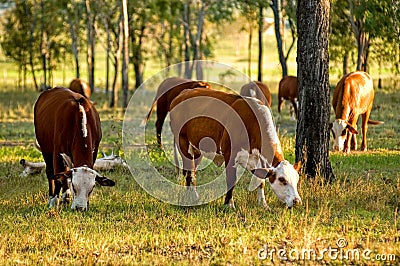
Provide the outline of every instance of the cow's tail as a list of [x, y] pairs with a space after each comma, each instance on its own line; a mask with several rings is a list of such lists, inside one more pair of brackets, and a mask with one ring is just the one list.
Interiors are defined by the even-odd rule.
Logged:
[[141, 126], [145, 126], [147, 123], [156, 105], [157, 101], [157, 99], [155, 99], [146, 117], [142, 120], [141, 125]]
[[379, 121], [371, 120], [369, 118], [368, 123], [369, 124], [374, 125], [383, 124], [384, 122], [383, 121]]

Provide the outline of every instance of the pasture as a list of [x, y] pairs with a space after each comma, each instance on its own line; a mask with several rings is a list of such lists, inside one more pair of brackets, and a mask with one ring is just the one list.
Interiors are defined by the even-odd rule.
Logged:
[[[0, 226], [0, 264], [9, 265], [43, 264], [48, 265], [92, 265], [96, 264], [117, 265], [205, 265], [279, 264], [285, 258], [294, 263], [305, 264], [398, 264], [400, 259], [400, 225], [399, 221], [400, 193], [399, 163], [400, 159], [400, 95], [397, 90], [391, 88], [377, 89], [372, 119], [386, 121], [383, 125], [368, 128], [369, 152], [331, 153], [331, 162], [337, 179], [328, 185], [319, 179], [311, 180], [301, 176], [299, 192], [304, 204], [287, 210], [267, 186], [266, 198], [271, 210], [265, 210], [257, 205], [257, 193], [246, 190], [251, 177], [248, 173], [240, 180], [235, 192], [236, 210], [224, 209], [222, 198], [205, 205], [194, 207], [180, 207], [161, 202], [148, 194], [138, 185], [128, 170], [121, 168], [102, 174], [116, 181], [116, 187], [96, 187], [91, 197], [91, 206], [88, 212], [73, 212], [68, 207], [49, 210], [47, 206], [47, 180], [44, 173], [26, 177], [19, 176], [22, 170], [18, 160], [42, 161], [41, 154], [33, 147], [34, 133], [32, 108], [38, 94], [30, 89], [21, 94], [17, 89], [3, 86], [0, 90]], [[122, 156], [121, 143], [121, 131], [124, 112], [120, 109], [108, 110], [102, 94], [94, 94], [93, 99], [100, 114], [103, 130], [103, 137], [100, 147], [101, 151], [109, 152], [113, 149]], [[276, 121], [285, 156], [289, 161], [294, 162], [295, 122], [290, 119], [287, 103], [282, 112], [282, 118]], [[164, 171], [173, 175], [173, 167], [154, 151], [153, 162]], [[210, 176], [221, 170], [214, 166], [202, 171], [199, 176]], [[277, 91], [272, 88], [273, 98], [272, 110], [275, 116], [277, 112]], [[149, 125], [155, 124], [153, 115]], [[140, 170], [140, 164], [132, 167]]]

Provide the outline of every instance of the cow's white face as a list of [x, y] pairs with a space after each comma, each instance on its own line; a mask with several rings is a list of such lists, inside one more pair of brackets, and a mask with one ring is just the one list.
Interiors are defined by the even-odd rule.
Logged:
[[355, 134], [359, 133], [350, 125], [344, 120], [340, 119], [336, 119], [332, 124], [332, 131], [334, 139], [334, 144], [333, 146], [334, 150], [339, 151], [343, 151], [346, 138], [347, 138], [347, 133], [348, 129], [351, 133]]
[[83, 167], [78, 167], [71, 169], [71, 182], [69, 182], [71, 192], [73, 199], [71, 209], [76, 210], [87, 210], [89, 206], [89, 197], [95, 185], [96, 181], [103, 186], [114, 186], [115, 182], [102, 176], [94, 170], [91, 169], [85, 166], [81, 166]]
[[291, 165], [288, 161], [284, 160], [276, 167], [268, 168], [262, 168], [256, 169], [252, 171], [257, 177], [262, 178], [268, 178], [272, 189], [279, 199], [283, 202], [290, 208], [294, 205], [302, 203], [301, 199], [298, 193], [297, 187], [299, 179], [299, 175], [298, 172], [300, 168], [300, 163], [296, 163], [295, 165]]

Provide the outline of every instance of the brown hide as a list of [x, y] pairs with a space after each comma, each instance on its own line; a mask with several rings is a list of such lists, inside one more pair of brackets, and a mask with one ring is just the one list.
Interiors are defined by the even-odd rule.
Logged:
[[[71, 158], [75, 168], [84, 165], [92, 168], [97, 155], [98, 147], [102, 136], [99, 116], [95, 108], [87, 98], [66, 88], [57, 87], [42, 93], [37, 100], [34, 107], [34, 123], [37, 142], [40, 146], [42, 154], [46, 164], [46, 173], [49, 180], [49, 196], [56, 196], [60, 189], [54, 187], [54, 183], [53, 176], [66, 170], [60, 154], [64, 153]], [[82, 118], [83, 116], [79, 108], [79, 104], [83, 107], [85, 111], [87, 119], [86, 130], [87, 128], [87, 137], [83, 136]], [[69, 184], [63, 182], [63, 189], [67, 189]]]
[[[236, 180], [235, 158], [238, 152], [245, 148], [250, 154], [253, 149], [259, 150], [262, 155], [270, 162], [278, 163], [284, 159], [282, 154], [276, 151], [277, 146], [273, 144], [271, 135], [265, 125], [258, 123], [263, 115], [257, 109], [250, 106], [249, 101], [242, 98], [241, 96], [218, 91], [203, 89], [198, 89], [183, 92], [173, 100], [170, 107], [171, 111], [171, 128], [180, 153], [181, 153], [183, 162], [184, 174], [186, 177], [186, 185], [196, 184], [192, 180], [191, 171], [196, 169], [201, 159], [199, 150], [210, 152], [215, 152], [223, 155], [226, 168], [227, 182], [228, 192], [225, 199], [227, 205], [232, 197], [233, 190]], [[200, 142], [209, 139], [213, 140], [215, 146]], [[193, 156], [189, 151], [190, 144], [195, 147]], [[276, 129], [271, 125], [274, 131]]]
[[91, 94], [91, 90], [89, 84], [85, 81], [84, 80], [79, 78], [75, 78], [70, 82], [69, 89], [77, 93], [79, 93], [89, 99], [90, 99]]
[[147, 122], [155, 106], [157, 107], [156, 133], [157, 135], [157, 143], [161, 146], [161, 138], [162, 128], [171, 103], [176, 96], [180, 94], [184, 90], [188, 89], [201, 88], [211, 88], [210, 84], [201, 81], [197, 81], [176, 77], [172, 77], [166, 79], [159, 85], [155, 99], [151, 108], [147, 116], [145, 121]]
[[298, 114], [297, 101], [299, 92], [298, 91], [298, 81], [297, 77], [293, 76], [284, 76], [279, 83], [278, 94], [278, 111], [280, 114], [284, 100], [288, 100], [292, 103], [296, 117], [296, 119]]
[[253, 81], [242, 86], [240, 93], [243, 96], [254, 97], [258, 99], [265, 105], [269, 107], [270, 107], [272, 103], [272, 99], [270, 91], [267, 85], [261, 82], [257, 81]]
[[[341, 78], [334, 90], [332, 103], [335, 113], [335, 118], [344, 121], [354, 129], [354, 133], [357, 127], [357, 121], [359, 116], [362, 115], [362, 134], [363, 132], [361, 149], [366, 151], [367, 147], [366, 134], [367, 133], [368, 123], [375, 124], [380, 124], [380, 121], [373, 121], [369, 119], [373, 104], [374, 96], [373, 82], [371, 76], [367, 73], [361, 71], [357, 71], [348, 74]], [[345, 144], [345, 148], [347, 152], [350, 151], [349, 142], [352, 141], [351, 145], [353, 149], [357, 148], [355, 136], [349, 131], [347, 137]]]

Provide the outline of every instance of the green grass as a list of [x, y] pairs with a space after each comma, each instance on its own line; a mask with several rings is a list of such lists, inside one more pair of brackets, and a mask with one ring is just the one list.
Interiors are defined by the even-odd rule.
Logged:
[[[91, 197], [91, 208], [87, 213], [73, 212], [67, 207], [51, 211], [47, 207], [47, 180], [44, 173], [34, 176], [23, 177], [19, 176], [22, 171], [19, 160], [23, 158], [33, 161], [42, 161], [41, 154], [33, 147], [34, 133], [32, 108], [38, 94], [27, 87], [23, 92], [10, 82], [0, 86], [0, 177], [0, 265], [97, 265], [252, 265], [271, 264], [271, 259], [259, 260], [258, 255], [266, 247], [289, 251], [307, 249], [318, 251], [336, 247], [338, 238], [344, 238], [349, 244], [341, 251], [359, 251], [372, 250], [371, 258], [378, 254], [394, 254], [397, 260], [385, 262], [398, 265], [400, 257], [400, 225], [399, 220], [400, 194], [400, 176], [399, 172], [400, 152], [400, 104], [400, 95], [397, 88], [389, 87], [377, 91], [371, 119], [385, 121], [383, 125], [368, 127], [369, 152], [331, 153], [331, 160], [336, 180], [326, 185], [318, 179], [312, 180], [301, 177], [299, 192], [303, 200], [303, 205], [289, 210], [280, 203], [270, 189], [266, 187], [266, 200], [271, 209], [266, 211], [257, 205], [256, 192], [247, 191], [250, 175], [246, 173], [235, 190], [236, 210], [224, 209], [222, 198], [205, 205], [194, 207], [180, 207], [161, 202], [145, 192], [126, 169], [119, 168], [102, 174], [116, 181], [116, 187], [96, 187]], [[100, 150], [108, 152], [112, 150], [123, 156], [121, 133], [124, 110], [118, 108], [109, 110], [104, 95], [93, 94], [102, 121], [103, 135]], [[295, 123], [289, 116], [288, 103], [282, 111], [282, 118], [275, 120], [286, 158], [294, 163]], [[220, 44], [227, 56], [223, 61], [232, 63], [241, 71], [246, 64], [244, 60], [246, 43], [239, 43], [239, 55], [235, 56], [225, 50], [232, 46], [227, 37]], [[154, 150], [150, 154], [156, 169], [175, 181], [174, 169], [166, 156]], [[294, 260], [293, 264], [384, 264], [384, 261], [330, 259], [326, 255], [323, 261]], [[276, 118], [277, 85], [280, 75], [275, 73], [276, 61], [272, 60], [270, 70], [266, 70], [273, 94], [272, 110]], [[199, 183], [215, 175], [223, 170], [212, 165], [199, 173]], [[133, 166], [137, 175], [145, 175], [139, 162], [135, 162]], [[271, 47], [267, 52], [266, 57], [274, 58], [275, 49]], [[154, 113], [147, 132], [153, 134]], [[148, 110], [138, 107], [137, 112], [141, 115]], [[276, 254], [273, 263], [280, 264]], [[148, 141], [154, 141], [154, 136], [149, 135]]]

